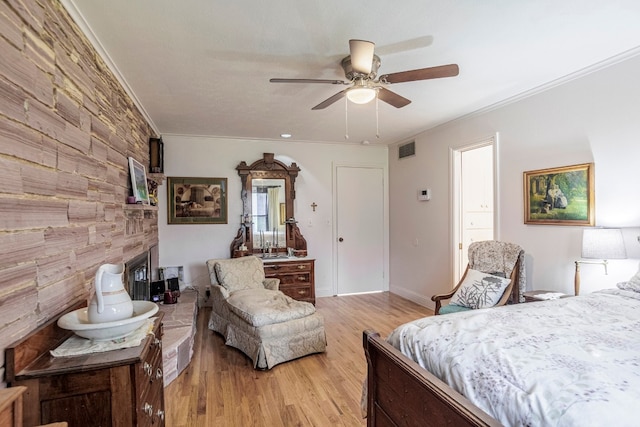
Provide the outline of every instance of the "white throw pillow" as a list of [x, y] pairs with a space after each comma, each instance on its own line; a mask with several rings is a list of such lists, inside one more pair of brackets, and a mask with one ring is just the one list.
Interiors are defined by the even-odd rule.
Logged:
[[640, 268], [639, 270], [633, 277], [629, 279], [629, 282], [631, 282], [639, 286], [640, 286]]
[[616, 285], [619, 289], [632, 291], [636, 292], [640, 292], [640, 268], [639, 271], [632, 277], [626, 282], [621, 282]]
[[635, 292], [639, 292], [640, 294], [640, 285], [636, 282], [629, 281], [627, 282], [621, 282], [617, 283], [617, 287], [622, 290], [632, 291]]
[[473, 309], [492, 307], [500, 300], [503, 295], [505, 290], [512, 280], [476, 270], [469, 269], [462, 284], [450, 300], [451, 304], [467, 307]]

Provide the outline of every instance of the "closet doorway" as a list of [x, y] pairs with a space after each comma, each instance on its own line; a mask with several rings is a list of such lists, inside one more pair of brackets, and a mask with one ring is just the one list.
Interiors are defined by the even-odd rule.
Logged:
[[478, 241], [495, 239], [497, 219], [496, 210], [497, 203], [496, 196], [496, 179], [497, 175], [496, 148], [497, 135], [472, 145], [453, 150], [453, 169], [454, 195], [453, 199], [454, 225], [453, 235], [454, 283], [457, 283], [463, 274], [468, 262], [468, 248], [471, 243]]
[[335, 247], [336, 285], [335, 294], [340, 295], [384, 291], [384, 169], [380, 167], [337, 166], [335, 170], [336, 220], [335, 228], [336, 236]]

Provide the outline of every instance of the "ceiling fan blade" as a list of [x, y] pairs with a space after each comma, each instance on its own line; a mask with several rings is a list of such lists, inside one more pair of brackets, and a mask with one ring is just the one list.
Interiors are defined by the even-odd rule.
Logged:
[[457, 64], [448, 64], [450, 65], [445, 65], [407, 71], [383, 75], [379, 79], [379, 81], [387, 83], [397, 83], [439, 78], [457, 76], [459, 72], [459, 68]]
[[316, 110], [323, 109], [329, 106], [344, 97], [348, 89], [339, 92], [312, 108], [312, 110]]
[[371, 72], [375, 45], [373, 42], [361, 40], [353, 40], [349, 40], [351, 64], [352, 67], [355, 72], [367, 75]]
[[316, 83], [339, 84], [350, 84], [347, 82], [340, 80], [316, 79], [301, 79], [279, 78], [271, 78], [269, 81], [273, 83]]
[[394, 43], [386, 45], [380, 45], [376, 46], [376, 54], [380, 56], [384, 56], [391, 55], [403, 52], [424, 48], [432, 45], [433, 41], [433, 36], [422, 36], [415, 38]]
[[397, 108], [401, 108], [411, 103], [411, 101], [381, 86], [378, 90], [378, 99], [387, 103]]

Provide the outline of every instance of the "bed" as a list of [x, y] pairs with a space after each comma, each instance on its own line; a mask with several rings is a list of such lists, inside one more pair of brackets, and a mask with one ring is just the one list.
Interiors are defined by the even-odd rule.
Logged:
[[594, 425], [637, 426], [636, 406], [640, 400], [640, 292], [624, 286], [582, 296], [493, 308], [419, 319], [399, 326], [385, 340], [369, 329], [363, 335], [368, 368], [364, 399], [369, 426], [403, 425], [500, 426], [577, 426]]

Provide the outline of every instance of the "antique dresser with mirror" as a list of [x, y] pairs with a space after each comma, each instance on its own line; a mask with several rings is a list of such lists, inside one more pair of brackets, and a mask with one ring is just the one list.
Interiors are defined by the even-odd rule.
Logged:
[[275, 277], [280, 279], [280, 290], [295, 299], [315, 303], [314, 259], [308, 258], [307, 244], [298, 227], [294, 216], [295, 181], [300, 169], [294, 162], [289, 166], [275, 159], [273, 153], [264, 153], [262, 158], [248, 165], [243, 161], [236, 168], [242, 182], [241, 196], [243, 207], [240, 228], [230, 247], [231, 257], [254, 255], [263, 258], [266, 277]]

